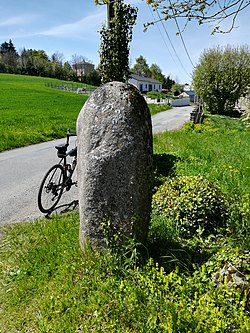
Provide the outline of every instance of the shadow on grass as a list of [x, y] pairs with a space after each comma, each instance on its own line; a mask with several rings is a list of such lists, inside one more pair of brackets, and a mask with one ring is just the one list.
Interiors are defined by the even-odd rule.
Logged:
[[79, 208], [79, 204], [78, 200], [74, 200], [68, 203], [65, 203], [56, 207], [47, 213], [45, 217], [48, 218], [52, 215], [58, 215], [66, 213], [77, 210]]
[[154, 154], [153, 159], [154, 169], [157, 176], [162, 176], [166, 177], [169, 176], [173, 176], [175, 173], [175, 163], [180, 160], [181, 160], [181, 157], [174, 155], [163, 153], [165, 154]]
[[175, 166], [176, 162], [180, 161], [182, 157], [178, 156], [164, 153], [165, 154], [154, 154], [153, 157], [154, 180], [154, 187], [156, 188], [160, 186], [164, 181], [165, 177], [171, 177], [175, 176]]
[[168, 273], [177, 269], [181, 272], [186, 272], [191, 273], [195, 270], [195, 266], [200, 266], [206, 262], [211, 257], [212, 253], [202, 250], [198, 247], [190, 247], [172, 239], [162, 238], [156, 238], [148, 241], [147, 247], [149, 256], [153, 258], [155, 262], [159, 262], [159, 266], [163, 266], [166, 272]]

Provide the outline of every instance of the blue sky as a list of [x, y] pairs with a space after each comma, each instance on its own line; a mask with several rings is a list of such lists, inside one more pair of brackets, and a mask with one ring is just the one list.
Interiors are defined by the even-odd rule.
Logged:
[[[106, 6], [94, 6], [94, 0], [44, 0], [40, 1], [28, 0], [0, 0], [0, 44], [11, 39], [18, 51], [24, 47], [28, 49], [43, 49], [49, 57], [55, 52], [63, 53], [65, 61], [70, 61], [74, 54], [81, 55], [92, 61], [96, 66], [99, 61], [99, 54], [100, 36], [98, 31], [106, 19]], [[250, 44], [250, 9], [246, 9], [243, 13], [239, 14], [236, 24], [236, 28], [229, 34], [218, 34], [211, 36], [212, 27], [207, 25], [198, 26], [196, 22], [191, 22], [182, 34], [188, 52], [188, 56], [185, 50], [180, 37], [176, 36], [177, 28], [175, 22], [164, 22], [164, 29], [162, 23], [148, 28], [148, 32], [143, 32], [143, 23], [151, 21], [156, 17], [144, 0], [126, 0], [126, 2], [138, 7], [138, 16], [137, 23], [134, 29], [133, 38], [130, 48], [130, 66], [134, 64], [136, 59], [141, 55], [146, 59], [149, 66], [153, 63], [157, 64], [165, 75], [181, 83], [190, 83], [194, 65], [198, 63], [200, 55], [205, 49], [220, 45], [230, 44], [235, 46], [245, 44]]]

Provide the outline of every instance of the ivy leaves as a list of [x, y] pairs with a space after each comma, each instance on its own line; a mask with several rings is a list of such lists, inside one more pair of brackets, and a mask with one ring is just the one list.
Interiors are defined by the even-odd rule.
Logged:
[[100, 53], [100, 59], [99, 70], [103, 83], [114, 81], [126, 82], [130, 74], [129, 65], [129, 44], [132, 40], [132, 30], [137, 18], [137, 9], [129, 5], [124, 4], [122, 1], [117, 1], [112, 4], [113, 8], [113, 17], [110, 18], [110, 23], [109, 27], [103, 26], [100, 32], [101, 36], [101, 41], [99, 53]]

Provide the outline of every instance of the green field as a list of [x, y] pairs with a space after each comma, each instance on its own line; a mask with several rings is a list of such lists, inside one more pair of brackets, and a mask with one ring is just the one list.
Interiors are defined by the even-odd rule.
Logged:
[[69, 92], [56, 90], [48, 87], [46, 83], [57, 83], [62, 84], [60, 81], [51, 79], [16, 75], [0, 74], [0, 131], [1, 135], [0, 144], [0, 151], [23, 146], [62, 137], [64, 137], [68, 127], [75, 132], [76, 120], [79, 113], [87, 98], [86, 96]]
[[[30, 223], [22, 223], [1, 227], [0, 235], [0, 333], [48, 333], [87, 333], [91, 332], [132, 333], [250, 333], [250, 130], [241, 119], [207, 115], [204, 124], [194, 125], [188, 122], [181, 130], [154, 135], [155, 192], [161, 182], [173, 180], [180, 176], [202, 176], [217, 187], [228, 205], [226, 226], [206, 236], [200, 228], [190, 237], [185, 237], [175, 227], [175, 222], [153, 214], [150, 223], [147, 243], [143, 246], [132, 240], [122, 246], [113, 246], [113, 250], [97, 251], [87, 248], [84, 254], [79, 248], [79, 216], [77, 212], [53, 217]], [[193, 200], [185, 202], [190, 210], [196, 203], [196, 191]], [[233, 274], [236, 270], [239, 281], [230, 286], [234, 279]], [[212, 195], [209, 188], [203, 197]], [[199, 207], [206, 205], [200, 200]], [[227, 275], [220, 274], [222, 268]], [[176, 206], [172, 209], [184, 209]], [[56, 92], [60, 97], [62, 92]]]
[[[65, 82], [55, 79], [6, 74], [0, 74], [0, 131], [1, 135], [0, 142], [0, 151], [19, 147], [63, 137], [65, 136], [68, 127], [74, 133], [78, 115], [88, 96], [73, 93], [75, 92], [62, 91], [50, 88], [50, 86], [63, 86]], [[149, 108], [152, 115], [170, 108], [169, 106], [150, 104]], [[67, 85], [71, 85], [75, 87], [81, 84], [66, 82]], [[93, 89], [95, 87], [88, 86]]]

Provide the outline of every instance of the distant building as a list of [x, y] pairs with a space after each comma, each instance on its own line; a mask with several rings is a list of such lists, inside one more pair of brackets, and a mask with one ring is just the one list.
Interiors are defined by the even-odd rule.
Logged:
[[185, 94], [189, 96], [190, 100], [190, 102], [195, 102], [195, 92], [192, 86], [193, 85], [185, 84], [183, 88]]
[[141, 92], [145, 92], [156, 91], [161, 92], [162, 90], [162, 84], [160, 81], [150, 78], [143, 77], [135, 74], [131, 74], [130, 79], [129, 77], [128, 83], [132, 84], [133, 85]]
[[72, 65], [73, 69], [75, 72], [77, 77], [79, 78], [93, 71], [94, 71], [94, 67], [96, 67], [92, 64], [87, 62], [80, 62], [82, 63], [74, 64]]

